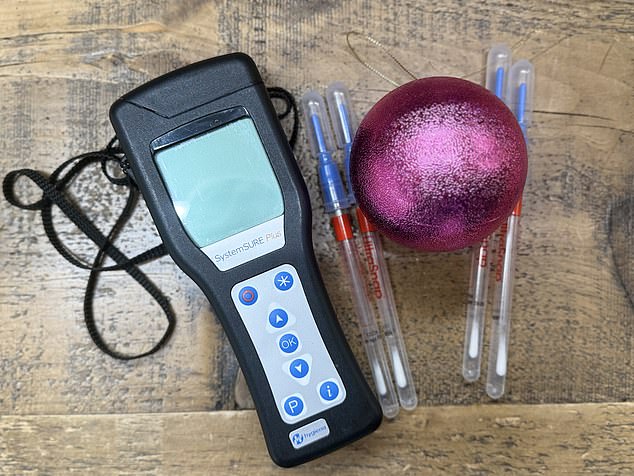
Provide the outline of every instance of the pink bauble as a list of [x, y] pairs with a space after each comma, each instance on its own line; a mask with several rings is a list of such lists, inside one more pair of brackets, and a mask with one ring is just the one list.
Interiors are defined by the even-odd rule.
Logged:
[[410, 82], [387, 94], [370, 110], [361, 123], [353, 142], [350, 163], [352, 185], [360, 206], [377, 228], [394, 241], [413, 248], [429, 251], [450, 251], [466, 247], [482, 240], [502, 224], [520, 197], [527, 173], [527, 152], [522, 132], [513, 114], [503, 102], [485, 88], [464, 80], [448, 77], [431, 77]]

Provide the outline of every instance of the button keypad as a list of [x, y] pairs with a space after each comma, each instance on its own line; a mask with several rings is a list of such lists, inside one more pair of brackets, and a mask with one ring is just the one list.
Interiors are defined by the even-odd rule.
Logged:
[[345, 389], [320, 334], [304, 292], [301, 280], [294, 266], [286, 264], [237, 284], [231, 290], [232, 299], [252, 340], [262, 364], [282, 419], [289, 424], [305, 419], [345, 400]]

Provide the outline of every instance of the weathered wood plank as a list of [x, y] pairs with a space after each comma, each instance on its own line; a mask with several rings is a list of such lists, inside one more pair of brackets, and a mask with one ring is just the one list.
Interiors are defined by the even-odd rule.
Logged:
[[[515, 474], [628, 474], [634, 471], [634, 404], [532, 405], [484, 405], [419, 409], [394, 423], [384, 423], [377, 432], [364, 439], [323, 458], [283, 473], [321, 475], [340, 474], [361, 475], [399, 474], [433, 475], [442, 473], [476, 475], [509, 473]], [[255, 413], [251, 411], [232, 412], [101, 415], [53, 415], [0, 417], [0, 474], [58, 473], [123, 474], [206, 474], [259, 475], [280, 474], [280, 470], [269, 460]]]
[[[370, 33], [390, 47], [417, 75], [450, 74], [481, 81], [485, 50], [497, 41], [513, 45], [516, 56], [531, 57], [537, 68], [536, 111], [531, 136], [532, 177], [527, 192], [515, 296], [508, 396], [509, 402], [568, 402], [633, 400], [634, 394], [634, 309], [632, 303], [632, 180], [634, 53], [631, 2], [531, 2], [531, 7], [500, 1], [365, 2], [360, 0], [338, 3], [270, 2], [136, 2], [129, 0], [76, 2], [69, 0], [20, 2], [4, 1], [0, 22], [0, 175], [22, 165], [50, 171], [65, 157], [106, 144], [111, 133], [106, 110], [119, 95], [150, 78], [196, 60], [237, 49], [252, 54], [270, 85], [284, 86], [299, 96], [307, 87], [322, 88], [335, 79], [346, 79], [359, 112], [365, 112], [390, 86], [360, 66], [345, 49], [344, 33], [352, 28]], [[170, 345], [160, 354], [137, 362], [119, 363], [101, 354], [89, 340], [81, 315], [86, 273], [72, 268], [48, 245], [36, 214], [18, 211], [0, 199], [0, 343], [0, 413], [20, 414], [199, 411], [234, 408], [232, 386], [238, 368], [224, 337], [203, 296], [168, 258], [145, 268], [158, 285], [168, 292], [180, 320]], [[464, 385], [459, 372], [468, 259], [465, 253], [422, 254], [387, 243], [388, 260], [421, 402], [435, 405], [486, 401], [482, 385]], [[159, 336], [164, 323], [157, 307], [123, 273], [103, 278], [97, 303], [100, 325], [109, 341], [131, 351], [146, 348]], [[301, 135], [297, 154], [316, 211], [313, 219], [316, 251], [330, 294], [357, 355], [366, 365], [328, 224], [321, 211], [315, 169]], [[76, 184], [75, 190], [104, 228], [113, 220], [122, 198], [102, 188], [107, 184], [95, 173], [89, 181]], [[147, 213], [141, 206], [119, 244], [132, 255], [159, 241]], [[79, 254], [88, 258], [95, 252], [84, 239], [78, 238], [69, 224], [59, 228]], [[384, 57], [360, 44], [360, 51], [401, 80]]]

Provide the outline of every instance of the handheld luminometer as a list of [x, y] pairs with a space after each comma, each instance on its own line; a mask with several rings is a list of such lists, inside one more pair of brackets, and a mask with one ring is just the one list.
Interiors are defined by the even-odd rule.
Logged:
[[280, 466], [294, 466], [330, 451], [373, 431], [381, 421], [381, 410], [350, 351], [325, 290], [312, 249], [311, 214], [307, 190], [255, 64], [247, 55], [235, 53], [193, 64], [160, 77], [123, 96], [111, 108], [110, 117], [135, 179], [170, 255], [204, 292], [228, 335], [254, 399], [270, 456]]

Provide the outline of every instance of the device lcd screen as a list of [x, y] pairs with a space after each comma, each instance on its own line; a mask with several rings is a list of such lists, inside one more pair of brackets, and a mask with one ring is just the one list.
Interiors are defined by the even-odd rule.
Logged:
[[178, 216], [191, 239], [201, 248], [283, 215], [283, 200], [281, 190], [253, 122], [250, 118], [244, 117], [221, 127], [155, 152], [155, 160]]

